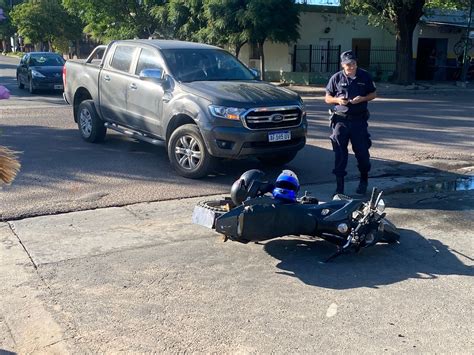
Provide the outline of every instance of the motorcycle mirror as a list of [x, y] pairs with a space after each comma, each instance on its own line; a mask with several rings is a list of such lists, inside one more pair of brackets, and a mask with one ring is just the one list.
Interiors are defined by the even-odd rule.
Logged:
[[377, 210], [381, 215], [384, 211], [386, 206], [385, 203], [383, 199], [379, 199], [378, 203], [376, 207]]

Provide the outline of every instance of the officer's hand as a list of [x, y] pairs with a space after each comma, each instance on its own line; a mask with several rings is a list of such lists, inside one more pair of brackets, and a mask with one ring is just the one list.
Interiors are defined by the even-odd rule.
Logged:
[[349, 99], [343, 98], [337, 98], [337, 103], [340, 105], [347, 105], [349, 101], [347, 100]]
[[349, 101], [351, 102], [349, 103], [356, 104], [360, 103], [364, 101], [364, 97], [362, 96], [357, 96]]

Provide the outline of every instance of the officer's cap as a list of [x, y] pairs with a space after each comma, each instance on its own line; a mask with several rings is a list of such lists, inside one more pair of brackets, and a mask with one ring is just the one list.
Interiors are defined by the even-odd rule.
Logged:
[[340, 57], [341, 59], [341, 64], [346, 64], [357, 61], [357, 59], [354, 53], [350, 50], [342, 53]]

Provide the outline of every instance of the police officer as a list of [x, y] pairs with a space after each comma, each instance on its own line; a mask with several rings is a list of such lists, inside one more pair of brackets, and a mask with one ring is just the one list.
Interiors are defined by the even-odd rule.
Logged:
[[330, 137], [335, 155], [335, 163], [333, 172], [336, 176], [336, 193], [344, 193], [344, 178], [347, 174], [346, 170], [348, 159], [348, 144], [350, 140], [357, 161], [360, 174], [360, 181], [356, 191], [357, 194], [365, 194], [368, 186], [368, 174], [370, 170], [370, 160], [369, 149], [371, 145], [370, 135], [368, 129], [369, 112], [367, 108], [367, 103], [376, 97], [376, 89], [370, 74], [366, 71], [357, 67], [356, 57], [352, 51], [346, 51], [341, 54], [341, 63], [342, 69], [331, 77], [326, 87], [325, 103], [335, 105], [331, 110], [331, 123], [332, 133]]

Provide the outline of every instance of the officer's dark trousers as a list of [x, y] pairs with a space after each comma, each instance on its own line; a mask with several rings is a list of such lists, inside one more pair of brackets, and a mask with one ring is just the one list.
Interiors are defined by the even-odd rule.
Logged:
[[351, 141], [352, 149], [358, 162], [358, 168], [361, 174], [367, 174], [370, 170], [370, 160], [369, 149], [371, 145], [370, 135], [368, 132], [368, 124], [366, 119], [352, 119], [338, 118], [334, 120], [332, 125], [333, 131], [330, 137], [335, 155], [335, 164], [333, 172], [337, 177], [343, 177], [347, 174], [346, 170], [348, 159], [348, 143]]

